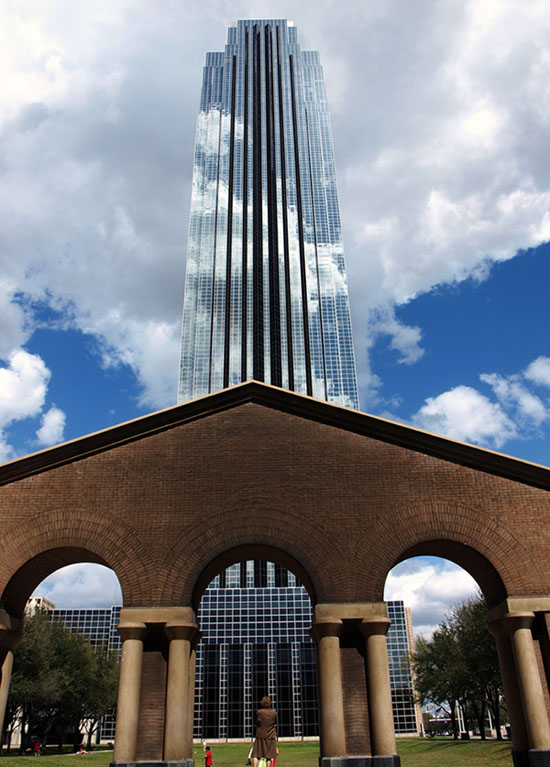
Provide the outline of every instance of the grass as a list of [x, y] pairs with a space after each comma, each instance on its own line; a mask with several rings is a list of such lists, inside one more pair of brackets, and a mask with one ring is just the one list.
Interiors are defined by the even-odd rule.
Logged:
[[[454, 741], [449, 738], [424, 739], [418, 738], [399, 738], [396, 743], [403, 767], [462, 767], [466, 765], [474, 767], [511, 767], [512, 762], [510, 741]], [[82, 764], [97, 767], [107, 767], [114, 756], [111, 752], [98, 752], [85, 755], [62, 754], [42, 755], [38, 764], [34, 756], [18, 756], [2, 757], [0, 767], [22, 767], [34, 765], [38, 767], [75, 767]], [[277, 767], [318, 767], [319, 746], [317, 742], [281, 742]], [[244, 767], [249, 749], [249, 743], [215, 744], [211, 744], [214, 767]], [[203, 747], [195, 745], [194, 756], [196, 767], [203, 767]]]
[[475, 740], [465, 741], [455, 741], [450, 738], [437, 738], [433, 739], [415, 738], [399, 738], [397, 742], [397, 748], [403, 767], [448, 767], [462, 767], [466, 765], [474, 767], [496, 767], [501, 766], [512, 767], [511, 745], [510, 741], [484, 741]]

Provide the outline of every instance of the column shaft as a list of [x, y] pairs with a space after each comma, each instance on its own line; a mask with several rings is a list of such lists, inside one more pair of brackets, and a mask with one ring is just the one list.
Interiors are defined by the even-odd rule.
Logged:
[[189, 663], [189, 687], [188, 696], [187, 719], [187, 735], [191, 750], [192, 748], [193, 739], [194, 717], [195, 685], [196, 659], [196, 647], [192, 645]]
[[320, 723], [321, 757], [337, 757], [345, 755], [346, 749], [342, 679], [339, 635], [344, 627], [340, 621], [332, 623], [313, 623], [312, 632], [317, 640], [317, 666], [320, 712]]
[[500, 622], [497, 620], [489, 623], [489, 629], [495, 638], [508, 714], [510, 722], [513, 745], [515, 750], [522, 751], [528, 749], [529, 741], [521, 703], [521, 695], [518, 683], [510, 637]]
[[0, 697], [0, 732], [3, 731], [5, 715], [7, 706], [7, 701], [9, 690], [13, 665], [14, 654], [12, 649], [7, 649], [5, 652], [5, 656], [1, 666]]
[[519, 687], [523, 704], [524, 717], [531, 749], [550, 749], [550, 728], [531, 630], [531, 626], [534, 619], [534, 613], [525, 614], [509, 614], [504, 617], [505, 624], [510, 631]]
[[142, 623], [119, 625], [118, 630], [123, 640], [118, 693], [114, 762], [130, 762], [135, 761], [139, 720], [143, 649], [143, 641], [146, 631], [146, 626]]
[[0, 659], [1, 669], [0, 692], [0, 732], [3, 731], [12, 671], [14, 658], [14, 651], [16, 647], [22, 639], [23, 635], [23, 621], [10, 615], [4, 610], [0, 609]]
[[171, 639], [169, 653], [165, 727], [164, 758], [168, 760], [181, 760], [192, 756], [188, 751], [189, 675], [190, 642], [186, 639]]
[[[193, 758], [192, 749], [192, 729], [194, 694], [194, 641], [198, 640], [199, 634], [197, 625], [193, 623], [166, 623], [164, 630], [169, 640], [168, 675], [167, 683], [164, 738], [164, 759], [168, 761], [175, 761]], [[191, 687], [191, 679], [193, 679], [193, 691]]]
[[386, 638], [386, 634], [391, 622], [388, 618], [379, 618], [375, 620], [363, 620], [361, 628], [366, 640], [367, 670], [367, 680], [372, 749], [373, 756], [392, 756], [397, 753], [394, 726]]

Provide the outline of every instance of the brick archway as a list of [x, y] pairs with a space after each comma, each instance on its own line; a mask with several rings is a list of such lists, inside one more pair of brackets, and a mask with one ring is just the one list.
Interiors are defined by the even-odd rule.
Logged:
[[[175, 760], [190, 767], [193, 648], [198, 635], [194, 611], [200, 593], [214, 572], [237, 558], [265, 556], [293, 569], [307, 587], [315, 605], [313, 629], [318, 647], [321, 700], [321, 753], [327, 767], [335, 767], [330, 760], [364, 759], [373, 765], [393, 754], [389, 676], [377, 672], [384, 668], [387, 613], [382, 597], [386, 575], [394, 564], [417, 553], [448, 557], [470, 571], [488, 597], [509, 699], [517, 701], [513, 744], [523, 759], [535, 750], [540, 764], [550, 765], [550, 725], [547, 715], [550, 660], [550, 470], [256, 382], [250, 382], [0, 466], [0, 590], [4, 599], [0, 619], [0, 645], [8, 658], [25, 599], [40, 580], [61, 565], [86, 560], [106, 564], [117, 573], [125, 599], [119, 628], [124, 645], [115, 763]], [[0, 688], [0, 709], [9, 677], [5, 667]]]
[[26, 600], [39, 583], [56, 570], [67, 565], [83, 562], [93, 562], [113, 569], [120, 583], [125, 605], [145, 604], [151, 600], [150, 590], [152, 569], [148, 571], [146, 566], [150, 560], [150, 553], [142, 541], [138, 531], [127, 525], [115, 525], [113, 521], [94, 514], [71, 514], [58, 510], [37, 515], [27, 522], [15, 525], [0, 538], [4, 561], [0, 585], [4, 610], [17, 617], [22, 617]]
[[338, 590], [338, 582], [343, 575], [339, 568], [328, 569], [321, 564], [330, 559], [344, 562], [344, 552], [340, 551], [338, 543], [324, 532], [322, 525], [312, 525], [310, 521], [296, 512], [274, 507], [263, 500], [254, 505], [244, 501], [236, 508], [222, 508], [210, 513], [205, 525], [194, 523], [183, 531], [170, 550], [165, 560], [164, 570], [167, 574], [160, 599], [163, 604], [194, 604], [197, 595], [223, 567], [244, 558], [269, 559], [291, 569], [305, 585], [313, 601], [328, 601]]
[[372, 558], [372, 547], [364, 545], [358, 559], [362, 557], [366, 564], [365, 586], [368, 590], [364, 598], [377, 602], [383, 598], [384, 586], [389, 570], [400, 562], [413, 556], [430, 555], [449, 559], [463, 568], [475, 579], [490, 606], [498, 604], [511, 595], [523, 593], [540, 593], [540, 577], [520, 538], [499, 524], [497, 520], [479, 507], [469, 508], [457, 503], [443, 503], [435, 501], [426, 501], [395, 510], [390, 519], [380, 519], [369, 534], [382, 544], [377, 548], [376, 557]]

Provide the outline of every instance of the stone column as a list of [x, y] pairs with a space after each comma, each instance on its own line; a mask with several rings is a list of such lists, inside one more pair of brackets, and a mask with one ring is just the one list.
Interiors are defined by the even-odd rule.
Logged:
[[532, 759], [530, 753], [530, 763], [543, 765], [550, 764], [550, 728], [531, 630], [534, 619], [534, 613], [530, 612], [523, 613], [508, 613], [502, 620], [504, 625], [510, 634], [514, 657], [518, 684], [523, 705], [524, 718], [529, 739], [530, 748], [542, 752]]
[[346, 748], [343, 695], [339, 637], [343, 629], [343, 624], [341, 620], [319, 621], [313, 623], [311, 632], [316, 642], [317, 650], [317, 668], [320, 710], [320, 730], [321, 758], [340, 757], [346, 755]]
[[521, 704], [521, 695], [518, 683], [510, 638], [508, 632], [500, 620], [495, 620], [488, 623], [489, 630], [495, 638], [508, 713], [510, 722], [514, 754], [514, 763], [519, 765], [526, 760], [526, 753], [529, 747], [529, 741]]
[[192, 758], [192, 734], [190, 738], [189, 720], [192, 716], [193, 703], [190, 694], [190, 663], [192, 647], [192, 642], [198, 632], [197, 624], [166, 623], [164, 630], [169, 640], [168, 674], [167, 685], [164, 742], [164, 760], [169, 761], [178, 761]]
[[360, 626], [366, 642], [367, 681], [372, 750], [373, 757], [393, 757], [397, 754], [394, 726], [386, 638], [386, 634], [391, 624], [390, 618], [377, 617], [370, 619], [363, 619]]
[[120, 671], [117, 710], [114, 755], [113, 762], [130, 762], [135, 761], [139, 721], [143, 650], [143, 642], [147, 632], [146, 624], [139, 622], [127, 622], [118, 624], [118, 631], [123, 640]]
[[191, 649], [189, 671], [189, 685], [188, 698], [189, 704], [187, 708], [187, 729], [189, 742], [192, 748], [193, 739], [194, 717], [195, 686], [196, 658], [196, 647], [200, 639], [201, 633], [197, 631], [191, 645]]
[[0, 660], [1, 668], [0, 691], [0, 733], [3, 729], [12, 671], [15, 647], [18, 645], [22, 638], [22, 621], [12, 618], [4, 610], [0, 610]]

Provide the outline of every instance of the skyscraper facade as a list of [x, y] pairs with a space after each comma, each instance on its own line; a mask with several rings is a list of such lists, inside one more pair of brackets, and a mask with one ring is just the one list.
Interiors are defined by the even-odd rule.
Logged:
[[[312, 618], [312, 605], [306, 589], [297, 582], [294, 574], [272, 562], [250, 561], [233, 565], [216, 576], [203, 594], [198, 615], [202, 637], [197, 649], [194, 734], [196, 738], [219, 739], [251, 739], [256, 729], [254, 714], [263, 695], [270, 694], [278, 713], [278, 736], [285, 738], [313, 737], [319, 735], [315, 648], [309, 634]], [[408, 659], [413, 640], [407, 629], [407, 608], [399, 601], [391, 601], [386, 604], [391, 624], [387, 636], [389, 669], [395, 731], [400, 734], [419, 732], [420, 721], [416, 710], [412, 676]]]
[[229, 29], [225, 52], [207, 53], [196, 137], [183, 321], [179, 398], [180, 402], [251, 379], [255, 379], [356, 409], [359, 405], [330, 122], [318, 52], [301, 50], [293, 23], [286, 20], [241, 20]]
[[[271, 562], [249, 561], [236, 564], [219, 573], [204, 592], [198, 614], [202, 637], [197, 647], [194, 718], [194, 739], [252, 739], [256, 728], [254, 714], [263, 695], [270, 694], [278, 713], [278, 735], [283, 738], [318, 737], [319, 729], [316, 682], [316, 662], [314, 645], [309, 635], [312, 617], [312, 605], [306, 589], [298, 583], [293, 573]], [[399, 601], [391, 601], [387, 603], [391, 625], [387, 635], [389, 668], [395, 731], [400, 734], [420, 732], [421, 712], [416, 705], [410, 666], [407, 661], [413, 642], [411, 612]], [[39, 607], [50, 612], [52, 620], [61, 621], [71, 630], [86, 636], [94, 646], [106, 648], [111, 653], [121, 653], [122, 642], [117, 630], [121, 609], [119, 605], [108, 609], [56, 609], [52, 602], [39, 597], [42, 603]], [[113, 741], [115, 733], [115, 717], [109, 714], [103, 721], [99, 735], [102, 741]]]

